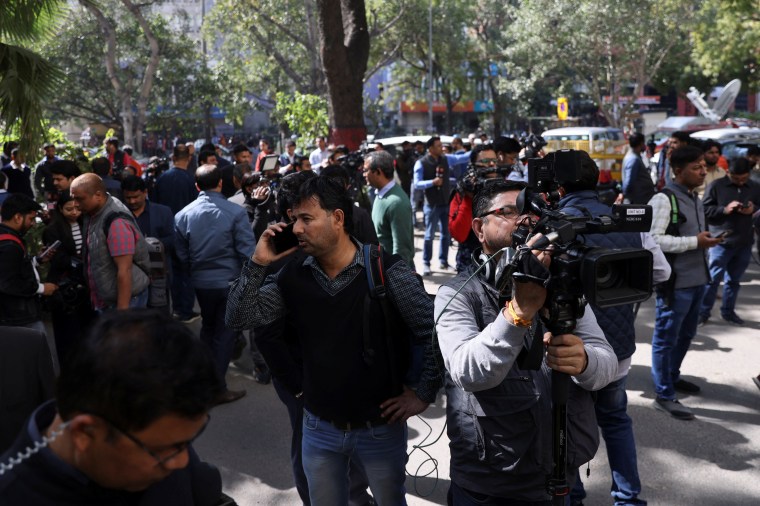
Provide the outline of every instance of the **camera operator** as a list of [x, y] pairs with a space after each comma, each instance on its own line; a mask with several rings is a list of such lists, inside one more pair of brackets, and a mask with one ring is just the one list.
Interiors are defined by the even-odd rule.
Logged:
[[482, 144], [475, 147], [471, 152], [471, 161], [469, 170], [457, 184], [449, 203], [449, 227], [452, 237], [459, 242], [456, 258], [456, 270], [458, 274], [472, 263], [473, 252], [481, 245], [472, 229], [472, 198], [478, 187], [488, 180], [499, 177], [499, 169], [497, 165], [498, 160], [492, 144]]
[[[567, 468], [568, 484], [573, 482], [576, 468], [593, 457], [599, 445], [591, 390], [599, 390], [615, 378], [617, 361], [592, 312], [586, 311], [573, 334], [557, 335], [545, 334], [537, 313], [545, 305], [546, 289], [537, 283], [515, 283], [511, 301], [504, 308], [499, 305], [499, 293], [495, 286], [496, 259], [486, 258], [512, 246], [512, 232], [531, 218], [517, 214], [516, 199], [525, 184], [509, 181], [495, 181], [484, 184], [474, 197], [472, 227], [481, 245], [483, 255], [477, 264], [488, 263], [478, 276], [464, 284], [479, 265], [473, 265], [440, 288], [435, 300], [435, 314], [440, 315], [436, 328], [446, 370], [447, 418], [451, 457], [448, 505], [501, 504], [551, 505], [546, 488], [547, 475], [552, 471], [551, 370], [572, 375], [568, 404], [569, 455]], [[521, 368], [517, 355], [534, 345], [547, 347], [540, 369]], [[528, 258], [536, 269], [546, 269], [551, 261], [549, 252], [535, 250]], [[532, 245], [539, 236], [527, 243]]]
[[[614, 381], [598, 391], [595, 406], [597, 419], [607, 446], [607, 453], [613, 480], [611, 491], [615, 504], [647, 504], [638, 498], [641, 488], [637, 466], [635, 441], [630, 418], [627, 413], [626, 379], [631, 365], [631, 358], [636, 349], [633, 304], [629, 304], [604, 309], [590, 305], [607, 340], [613, 348], [618, 360], [617, 374]], [[586, 152], [578, 151], [581, 158], [579, 177], [575, 182], [559, 182], [566, 192], [566, 196], [559, 201], [559, 210], [567, 215], [597, 217], [611, 215], [611, 208], [600, 201], [596, 188], [599, 175], [598, 167]], [[590, 234], [585, 236], [585, 245], [607, 248], [646, 248], [652, 252], [654, 260], [654, 284], [666, 281], [670, 275], [671, 269], [660, 248], [649, 233], [614, 232], [602, 234]], [[579, 475], [570, 498], [579, 501], [586, 497], [582, 482]], [[553, 158], [555, 153], [549, 153], [546, 158]]]

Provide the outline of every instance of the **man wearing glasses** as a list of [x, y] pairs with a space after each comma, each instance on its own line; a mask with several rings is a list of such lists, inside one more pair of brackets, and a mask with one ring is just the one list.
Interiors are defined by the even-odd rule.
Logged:
[[[210, 506], [218, 503], [221, 496], [221, 480], [217, 470], [201, 462], [190, 445], [204, 430], [210, 419], [209, 411], [216, 403], [223, 389], [209, 352], [184, 325], [158, 313], [141, 310], [127, 310], [104, 314], [59, 376], [55, 401], [48, 401], [35, 411], [11, 449], [0, 458], [0, 504], [7, 506], [36, 505], [179, 505]], [[43, 441], [41, 448], [27, 452]]]
[[[474, 197], [472, 226], [483, 251], [478, 262], [441, 287], [435, 299], [436, 329], [446, 371], [447, 423], [451, 457], [450, 468], [451, 484], [448, 495], [448, 505], [507, 504], [552, 505], [546, 490], [546, 477], [552, 471], [551, 370], [573, 375], [568, 399], [568, 483], [574, 483], [576, 468], [593, 457], [598, 447], [598, 436], [591, 390], [598, 390], [612, 380], [617, 368], [617, 360], [590, 310], [579, 319], [575, 334], [556, 335], [545, 334], [537, 314], [546, 301], [546, 289], [537, 283], [515, 283], [510, 302], [501, 307], [495, 272], [498, 259], [512, 245], [512, 233], [520, 223], [529, 225], [529, 217], [518, 214], [515, 201], [524, 184], [511, 181], [495, 181], [484, 184]], [[549, 251], [533, 250], [533, 267], [548, 267], [551, 260]], [[527, 367], [519, 358], [524, 349], [527, 355], [538, 356], [536, 369]]]

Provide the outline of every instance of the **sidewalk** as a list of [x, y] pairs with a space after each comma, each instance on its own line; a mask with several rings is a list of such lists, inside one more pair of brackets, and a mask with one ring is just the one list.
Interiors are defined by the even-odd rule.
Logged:
[[[650, 371], [654, 300], [643, 303], [637, 317], [637, 347], [628, 381], [629, 413], [633, 419], [638, 448], [639, 468], [643, 489], [642, 497], [651, 505], [684, 506], [691, 505], [730, 506], [757, 505], [760, 499], [760, 392], [750, 378], [760, 373], [760, 268], [753, 262], [745, 277], [736, 312], [748, 322], [744, 327], [733, 327], [715, 320], [700, 329], [684, 362], [683, 375], [703, 387], [701, 395], [682, 398], [683, 403], [693, 409], [697, 417], [695, 421], [678, 421], [654, 409]], [[214, 409], [211, 424], [195, 446], [202, 457], [222, 469], [225, 490], [241, 505], [299, 505], [300, 501], [292, 483], [289, 458], [290, 430], [286, 411], [277, 398], [272, 387], [255, 384], [250, 375], [231, 367], [228, 376], [231, 388], [245, 388], [249, 393], [243, 400]], [[437, 402], [409, 423], [408, 503], [412, 506], [444, 504], [449, 483], [449, 462], [448, 441], [444, 431], [445, 399], [440, 395]], [[588, 495], [586, 506], [612, 504], [609, 495], [610, 478], [603, 442], [590, 466], [590, 478], [581, 470]], [[453, 271], [445, 273], [436, 270], [438, 262], [433, 261], [433, 275], [424, 279], [429, 293], [435, 293], [440, 283], [453, 276]], [[416, 230], [417, 264], [421, 273], [422, 232]], [[456, 247], [451, 247], [449, 254], [450, 265], [454, 265]], [[432, 446], [414, 449], [423, 440]], [[437, 260], [437, 240], [433, 256]]]

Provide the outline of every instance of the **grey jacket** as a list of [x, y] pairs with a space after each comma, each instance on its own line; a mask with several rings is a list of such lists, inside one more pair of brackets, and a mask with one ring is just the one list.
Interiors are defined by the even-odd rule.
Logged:
[[[476, 268], [472, 267], [440, 288], [435, 300], [438, 339], [446, 369], [447, 417], [451, 456], [450, 474], [453, 481], [465, 489], [494, 496], [527, 501], [549, 500], [545, 487], [546, 476], [552, 471], [551, 371], [544, 362], [540, 370], [522, 370], [515, 364], [528, 330], [511, 324], [501, 314], [496, 290], [478, 277], [470, 281], [455, 298], [455, 293]], [[598, 447], [598, 436], [593, 402], [589, 390], [598, 390], [614, 379], [617, 371], [617, 358], [598, 325], [591, 310], [587, 309], [577, 326], [576, 334], [584, 340], [588, 359], [587, 370], [572, 379], [568, 404], [568, 479], [574, 480], [574, 469], [593, 457]], [[530, 331], [540, 340], [543, 332], [535, 325]]]

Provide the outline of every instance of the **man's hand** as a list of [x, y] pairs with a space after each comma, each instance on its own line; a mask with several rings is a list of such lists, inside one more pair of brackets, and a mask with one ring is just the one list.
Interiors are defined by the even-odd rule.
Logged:
[[273, 262], [294, 252], [297, 248], [296, 246], [278, 254], [275, 250], [274, 244], [272, 239], [277, 233], [281, 233], [287, 225], [287, 223], [281, 222], [269, 226], [262, 234], [259, 239], [252, 257], [252, 261], [257, 264], [263, 266], [267, 266]]
[[727, 215], [740, 211], [742, 204], [741, 202], [734, 200], [725, 206], [723, 212]]
[[391, 398], [383, 402], [380, 406], [382, 411], [381, 416], [386, 419], [389, 424], [397, 422], [404, 422], [411, 417], [421, 413], [427, 408], [429, 404], [419, 399], [414, 391], [405, 386], [404, 391], [399, 396]]
[[[512, 301], [512, 307], [519, 318], [526, 320], [531, 320], [534, 316], [543, 306], [546, 298], [547, 292], [545, 288], [537, 283], [529, 282], [525, 283], [517, 282], [514, 285], [514, 293]], [[531, 252], [547, 269], [551, 261], [551, 255], [549, 251], [532, 250]], [[527, 244], [531, 246], [543, 237], [540, 233], [529, 240]], [[509, 317], [506, 318], [511, 321]]]
[[251, 199], [258, 201], [263, 201], [267, 199], [269, 195], [270, 191], [268, 186], [260, 186], [253, 190], [251, 194]]
[[435, 177], [432, 181], [433, 186], [439, 187], [443, 185], [443, 178], [441, 177]]
[[43, 295], [45, 296], [49, 296], [56, 292], [58, 288], [58, 285], [51, 283], [43, 283]]
[[755, 209], [754, 204], [751, 202], [746, 203], [741, 209], [737, 209], [739, 213], [745, 215], [751, 215], [754, 213]]
[[710, 248], [720, 243], [724, 240], [721, 238], [715, 238], [711, 236], [709, 231], [704, 231], [697, 234], [698, 248], [703, 249]]
[[546, 362], [549, 367], [554, 370], [571, 375], [578, 375], [584, 371], [588, 363], [588, 359], [582, 339], [576, 335], [568, 334], [555, 336], [547, 332], [544, 336], [543, 340], [546, 347]]

